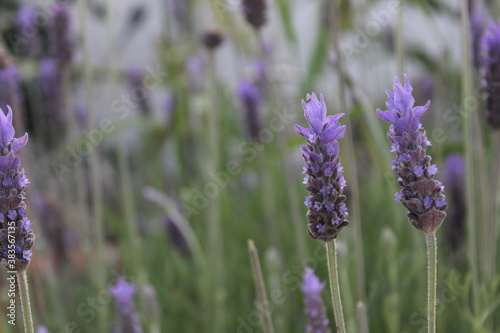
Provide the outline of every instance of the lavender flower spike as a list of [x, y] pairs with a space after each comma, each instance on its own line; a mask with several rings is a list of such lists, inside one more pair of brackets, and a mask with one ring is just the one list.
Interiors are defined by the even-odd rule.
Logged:
[[261, 111], [262, 101], [262, 97], [260, 92], [256, 86], [246, 80], [242, 80], [238, 87], [238, 96], [240, 100], [240, 103], [244, 112], [245, 123], [248, 137], [249, 138], [254, 141], [259, 141], [259, 133], [262, 128]]
[[119, 278], [115, 285], [109, 288], [109, 291], [115, 300], [118, 313], [118, 320], [112, 333], [142, 333], [142, 329], [139, 324], [138, 316], [135, 312], [133, 298], [136, 292], [136, 285], [129, 283], [123, 278]]
[[426, 105], [414, 107], [414, 99], [412, 95], [412, 87], [407, 76], [405, 75], [404, 87], [396, 76], [394, 83], [394, 92], [386, 90], [388, 98], [386, 104], [390, 111], [383, 111], [377, 109], [378, 116], [384, 120], [391, 123], [389, 130], [388, 137], [392, 144], [392, 151], [396, 152], [398, 156], [393, 162], [393, 169], [399, 177], [398, 184], [404, 188], [395, 195], [396, 201], [401, 201], [409, 211], [407, 215], [411, 224], [416, 228], [428, 233], [433, 232], [439, 228], [446, 216], [445, 211], [447, 207], [443, 193], [444, 187], [441, 182], [433, 179], [438, 172], [437, 166], [431, 163], [431, 157], [426, 154], [426, 146], [432, 145], [426, 136], [425, 131], [421, 132], [422, 126], [419, 119], [429, 107], [430, 101]]
[[53, 7], [53, 15], [51, 23], [50, 21], [49, 37], [49, 41], [51, 54], [58, 62], [63, 67], [70, 64], [73, 57], [74, 41], [71, 32], [71, 20], [68, 6], [64, 4], [55, 4]]
[[308, 323], [306, 331], [308, 333], [330, 333], [329, 321], [326, 315], [326, 310], [321, 295], [322, 290], [324, 289], [325, 283], [321, 283], [318, 277], [314, 273], [312, 269], [307, 267], [305, 270], [302, 288], [305, 298], [304, 302], [308, 319]]
[[485, 32], [481, 41], [483, 53], [483, 81], [486, 98], [485, 109], [486, 107], [486, 122], [494, 129], [500, 129], [500, 23], [491, 23], [487, 30]]
[[343, 138], [346, 126], [340, 126], [338, 120], [344, 114], [338, 114], [334, 116], [327, 116], [327, 111], [323, 96], [319, 100], [315, 93], [307, 96], [306, 102], [302, 101], [305, 117], [312, 128], [304, 128], [295, 124], [296, 132], [306, 138], [309, 144], [300, 147], [305, 164], [304, 171], [306, 175], [304, 182], [310, 195], [305, 198], [305, 204], [309, 209], [307, 214], [308, 220], [308, 233], [313, 238], [329, 242], [336, 238], [340, 230], [349, 224], [347, 217], [347, 208], [344, 202], [346, 198], [342, 193], [346, 183], [342, 174], [343, 168], [340, 163], [338, 138]]
[[31, 227], [31, 223], [27, 216], [26, 210], [25, 197], [25, 189], [29, 183], [20, 164], [20, 159], [17, 153], [28, 142], [28, 137], [27, 133], [20, 138], [14, 138], [15, 131], [12, 122], [12, 110], [7, 106], [8, 111], [7, 116], [0, 108], [0, 220], [0, 257], [3, 264], [11, 271], [24, 272], [28, 266], [32, 255], [31, 249], [34, 242], [34, 235]]

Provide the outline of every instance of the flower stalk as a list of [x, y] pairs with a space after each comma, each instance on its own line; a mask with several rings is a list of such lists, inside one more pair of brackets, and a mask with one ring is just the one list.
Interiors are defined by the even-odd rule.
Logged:
[[34, 333], [34, 327], [32, 318], [30, 302], [29, 298], [29, 294], [28, 281], [26, 271], [21, 272], [17, 273], [17, 278], [19, 290], [20, 295], [19, 296], [21, 302], [21, 306], [23, 318], [25, 333]]
[[346, 332], [341, 299], [338, 275], [337, 262], [336, 243], [336, 239], [326, 243], [329, 276], [330, 286], [331, 291], [332, 301], [336, 324], [337, 332], [342, 333]]
[[428, 264], [428, 333], [436, 333], [436, 297], [437, 275], [437, 242], [435, 232], [427, 232], [426, 235], [427, 250]]

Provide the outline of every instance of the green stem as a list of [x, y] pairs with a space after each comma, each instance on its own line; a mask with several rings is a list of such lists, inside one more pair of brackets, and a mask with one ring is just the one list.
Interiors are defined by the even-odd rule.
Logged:
[[[88, 232], [84, 238], [84, 250], [87, 257], [97, 256], [99, 260], [95, 260], [96, 263], [93, 277], [97, 288], [102, 289], [107, 288], [106, 283], [106, 263], [104, 259], [104, 234], [103, 211], [102, 196], [100, 178], [100, 158], [99, 147], [97, 146], [91, 150], [90, 157], [90, 167], [91, 189], [93, 226], [92, 231], [79, 230], [83, 232]], [[88, 33], [87, 14], [87, 9], [86, 1], [82, 0], [78, 0], [79, 23], [82, 31], [82, 45], [84, 86], [86, 101], [87, 99], [88, 115], [87, 124], [88, 130], [94, 126], [95, 114], [95, 109], [92, 102], [94, 100], [93, 87], [94, 72], [92, 68], [90, 54], [90, 45], [91, 41]], [[98, 327], [105, 330], [106, 324], [107, 310], [104, 308], [98, 314]], [[94, 242], [91, 238], [95, 238]], [[93, 248], [95, 245], [95, 253]]]
[[404, 4], [405, 0], [399, 0], [398, 19], [397, 23], [395, 26], [396, 44], [397, 66], [397, 70], [398, 76], [402, 77], [404, 73], [405, 63], [405, 54], [404, 31]]
[[[347, 170], [350, 170], [346, 174], [347, 180], [351, 187], [352, 206], [354, 213], [351, 219], [354, 226], [354, 250], [356, 273], [356, 282], [357, 300], [365, 301], [365, 275], [363, 249], [362, 230], [361, 230], [359, 186], [357, 174], [357, 164], [355, 154], [355, 146], [352, 131], [347, 131], [346, 135], [347, 143], [347, 150], [346, 148], [348, 166]], [[331, 4], [332, 18], [332, 41], [337, 60], [337, 64], [339, 93], [338, 98], [340, 106], [340, 111], [347, 114], [348, 110], [346, 100], [346, 78], [342, 54], [340, 47], [340, 5], [339, 0], [333, 0]], [[347, 128], [352, 128], [349, 115], [346, 119], [346, 124]]]
[[[465, 120], [463, 128], [465, 148], [466, 168], [466, 190], [468, 239], [469, 253], [469, 259], [472, 275], [472, 289], [473, 311], [475, 313], [479, 305], [478, 300], [478, 286], [479, 276], [477, 251], [477, 232], [475, 220], [476, 216], [475, 193], [475, 187], [476, 183], [475, 172], [476, 166], [475, 166], [473, 153], [475, 148], [472, 142], [472, 136], [473, 130], [469, 120]], [[470, 48], [469, 27], [469, 23], [468, 0], [462, 0], [462, 24], [463, 46], [463, 61], [464, 63], [462, 73], [462, 105], [465, 107], [468, 103], [468, 99], [472, 94], [472, 87], [471, 83], [472, 75]], [[470, 112], [470, 110], [465, 111]]]
[[[212, 285], [214, 296], [213, 304], [214, 306], [214, 313], [213, 317], [208, 319], [213, 323], [214, 332], [219, 332], [223, 330], [225, 319], [225, 301], [224, 276], [223, 247], [223, 232], [221, 227], [220, 194], [213, 198], [211, 203], [208, 208], [208, 257], [213, 266]], [[218, 82], [216, 74], [216, 68], [215, 55], [213, 51], [209, 51], [209, 61], [208, 74], [209, 84], [208, 91], [211, 102], [207, 115], [208, 119], [208, 146], [210, 154], [210, 159], [207, 168], [207, 180], [211, 178], [209, 175], [217, 172], [220, 165], [220, 156], [221, 152], [220, 147], [220, 123], [219, 92], [217, 86]]]
[[17, 273], [18, 287], [19, 287], [21, 306], [22, 310], [25, 333], [34, 333], [34, 327], [31, 313], [31, 309], [29, 297], [29, 293], [27, 276], [26, 271], [22, 271], [24, 272]]
[[269, 303], [265, 287], [260, 261], [258, 256], [258, 252], [253, 241], [254, 240], [248, 240], [248, 251], [254, 280], [256, 287], [257, 292], [258, 300], [262, 308], [263, 324], [263, 329], [265, 333], [274, 333], [274, 330], [269, 307]]
[[334, 240], [326, 243], [329, 276], [331, 293], [332, 295], [332, 301], [335, 319], [336, 325], [336, 331], [340, 333], [344, 333], [346, 332], [341, 299], [340, 295], [340, 291], [337, 266], [336, 244], [336, 240]]
[[427, 248], [428, 264], [428, 333], [436, 333], [436, 295], [437, 273], [437, 243], [436, 239], [435, 232], [426, 233]]

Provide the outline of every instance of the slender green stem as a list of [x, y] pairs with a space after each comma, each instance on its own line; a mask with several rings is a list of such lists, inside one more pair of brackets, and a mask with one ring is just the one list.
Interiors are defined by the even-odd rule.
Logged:
[[395, 26], [396, 44], [397, 66], [397, 70], [398, 76], [403, 76], [405, 69], [405, 54], [404, 31], [404, 8], [405, 0], [399, 0], [399, 4], [397, 24]]
[[[477, 249], [477, 232], [475, 220], [476, 216], [475, 193], [475, 186], [476, 182], [475, 173], [476, 165], [475, 167], [473, 152], [475, 148], [472, 142], [472, 137], [473, 129], [468, 120], [463, 121], [463, 128], [465, 148], [466, 166], [467, 170], [466, 175], [466, 187], [468, 240], [469, 252], [469, 259], [472, 275], [472, 289], [473, 311], [475, 313], [479, 305], [478, 298], [478, 285], [479, 277]], [[462, 73], [462, 105], [465, 107], [468, 103], [468, 99], [472, 94], [472, 87], [471, 83], [472, 77], [471, 57], [470, 52], [469, 23], [468, 0], [462, 0], [462, 12], [463, 58], [464, 63]]]
[[[225, 319], [225, 300], [224, 275], [223, 248], [223, 232], [221, 226], [220, 195], [213, 197], [211, 204], [208, 207], [208, 257], [213, 266], [212, 283], [212, 290], [214, 294], [213, 307], [214, 313], [213, 317], [209, 319], [212, 323], [215, 332], [219, 332], [223, 330]], [[221, 152], [220, 147], [220, 123], [219, 92], [217, 86], [216, 65], [214, 51], [209, 51], [209, 66], [208, 70], [209, 80], [208, 95], [211, 100], [209, 112], [207, 113], [208, 129], [208, 146], [210, 154], [210, 159], [207, 168], [207, 179], [211, 179], [209, 175], [217, 172], [220, 166], [220, 156]]]
[[[361, 225], [360, 212], [359, 184], [357, 174], [357, 163], [355, 153], [354, 139], [351, 131], [347, 131], [346, 135], [347, 143], [347, 150], [346, 148], [348, 167], [347, 180], [350, 185], [351, 191], [353, 213], [352, 220], [354, 227], [354, 250], [356, 273], [356, 296], [358, 300], [365, 301], [365, 275], [363, 251], [363, 245]], [[340, 112], [347, 113], [346, 92], [346, 77], [343, 59], [340, 47], [340, 4], [338, 0], [333, 0], [331, 4], [332, 18], [332, 41], [337, 60], [338, 81], [339, 91], [338, 99], [340, 106]], [[345, 121], [348, 128], [351, 128], [349, 114]]]
[[344, 333], [346, 332], [341, 299], [338, 275], [337, 264], [336, 244], [336, 240], [326, 243], [329, 276], [331, 293], [332, 295], [332, 301], [335, 319], [336, 325], [336, 331], [340, 333]]
[[[490, 264], [490, 268], [491, 278], [493, 279], [496, 273], [497, 244], [496, 240], [497, 234], [497, 228], [496, 223], [498, 215], [498, 211], [500, 196], [500, 155], [496, 153], [494, 158], [492, 182], [491, 196], [490, 227], [488, 238], [488, 248], [491, 252]], [[500, 133], [495, 132], [493, 136], [493, 152], [496, 152], [500, 151]]]
[[[100, 179], [100, 159], [99, 146], [91, 150], [90, 157], [91, 192], [92, 204], [92, 219], [94, 223], [91, 227], [93, 231], [89, 231], [84, 238], [84, 250], [87, 257], [97, 256], [99, 260], [95, 260], [96, 264], [93, 271], [95, 284], [100, 289], [106, 289], [106, 263], [104, 259], [104, 233], [103, 212], [102, 195]], [[95, 109], [92, 102], [94, 100], [93, 87], [94, 72], [91, 65], [90, 50], [91, 41], [88, 32], [87, 15], [88, 11], [87, 5], [85, 0], [78, 0], [78, 4], [79, 22], [82, 33], [82, 42], [83, 70], [85, 90], [85, 96], [87, 101], [88, 113], [87, 125], [89, 129], [94, 126], [95, 114]], [[103, 330], [106, 326], [107, 308], [103, 308], [98, 314], [98, 327]], [[94, 241], [91, 239], [95, 237]], [[93, 249], [95, 246], [95, 253]]]
[[[291, 215], [291, 219], [295, 230], [295, 239], [297, 247], [297, 251], [298, 255], [301, 260], [306, 257], [306, 247], [304, 239], [304, 232], [300, 209], [297, 203], [299, 202], [299, 198], [295, 189], [289, 188], [286, 192]], [[256, 33], [256, 37], [259, 42], [261, 57], [265, 64], [266, 70], [265, 70], [267, 90], [267, 98], [270, 104], [271, 108], [279, 104], [280, 98], [280, 92], [275, 82], [269, 76], [269, 72], [267, 69], [272, 66], [272, 59], [265, 49], [265, 42], [262, 33], [259, 29]], [[284, 169], [284, 175], [287, 180], [295, 177], [294, 172], [287, 161], [287, 158], [284, 153], [288, 150], [285, 147], [287, 142], [289, 142], [287, 130], [280, 135], [276, 135], [277, 139], [278, 153], [281, 164]], [[263, 172], [269, 173], [269, 170], [264, 170]], [[264, 191], [268, 192], [265, 188]]]
[[22, 310], [25, 333], [34, 333], [34, 327], [31, 313], [31, 309], [29, 297], [29, 292], [27, 276], [26, 271], [22, 271], [24, 272], [17, 273], [17, 277], [20, 295], [21, 306]]
[[436, 333], [436, 296], [437, 274], [437, 243], [436, 239], [435, 232], [426, 233], [427, 248], [428, 266], [428, 333]]
[[368, 322], [368, 320], [366, 311], [366, 307], [364, 303], [360, 301], [360, 302], [357, 303], [357, 316], [359, 331], [361, 333], [369, 333]]
[[248, 240], [248, 250], [252, 271], [254, 280], [256, 287], [257, 292], [258, 300], [262, 308], [263, 324], [263, 329], [265, 333], [274, 333], [274, 329], [271, 317], [267, 295], [260, 262], [258, 255], [258, 252], [253, 241], [254, 240]]

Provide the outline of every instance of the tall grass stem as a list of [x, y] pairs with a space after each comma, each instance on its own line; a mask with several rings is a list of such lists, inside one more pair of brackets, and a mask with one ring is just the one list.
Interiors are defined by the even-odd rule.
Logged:
[[253, 241], [254, 240], [248, 240], [248, 250], [251, 266], [253, 276], [257, 292], [258, 300], [260, 304], [262, 309], [262, 313], [263, 329], [265, 333], [274, 333], [274, 329], [273, 325], [270, 311], [269, 306], [269, 300], [268, 300], [260, 262], [258, 255], [258, 252]]

